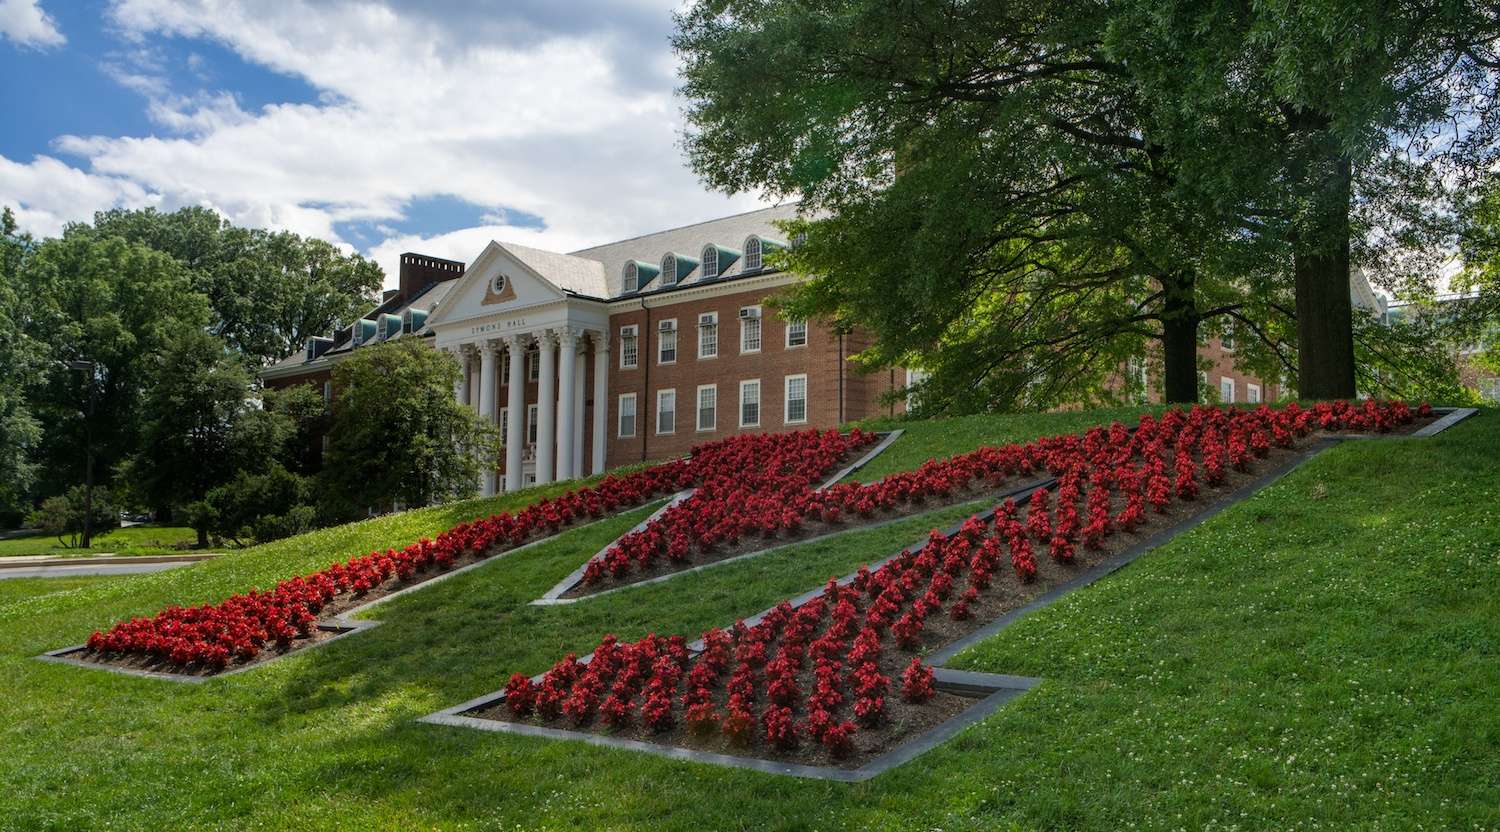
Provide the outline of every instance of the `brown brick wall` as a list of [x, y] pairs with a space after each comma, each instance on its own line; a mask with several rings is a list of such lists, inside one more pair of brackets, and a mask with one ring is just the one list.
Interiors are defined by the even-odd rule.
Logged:
[[[763, 290], [667, 303], [660, 299], [648, 300], [648, 308], [617, 313], [610, 317], [611, 367], [607, 464], [611, 467], [636, 461], [662, 459], [685, 453], [697, 444], [741, 433], [758, 433], [807, 428], [826, 428], [875, 414], [874, 399], [884, 388], [876, 384], [884, 378], [844, 373], [843, 409], [840, 413], [840, 339], [828, 326], [810, 321], [806, 346], [786, 347], [787, 323], [776, 316], [764, 301], [775, 290]], [[808, 418], [805, 424], [784, 423], [785, 377], [797, 374], [808, 375]], [[739, 428], [739, 381], [759, 378], [761, 382], [761, 416], [759, 428]], [[741, 307], [761, 304], [762, 346], [760, 352], [741, 354]], [[705, 312], [718, 312], [719, 346], [717, 357], [698, 359], [698, 317]], [[717, 417], [715, 430], [696, 430], [698, 385], [717, 384]], [[657, 390], [675, 389], [677, 400], [674, 433], [659, 435], [655, 431]], [[674, 364], [658, 364], [659, 323], [674, 318], [677, 326], [678, 354]], [[618, 404], [620, 395], [634, 392], [637, 397], [637, 424], [635, 437], [618, 437]], [[620, 369], [620, 328], [635, 324], [640, 334], [638, 363], [634, 369]], [[857, 338], [845, 335], [844, 357], [861, 347], [850, 347]]]

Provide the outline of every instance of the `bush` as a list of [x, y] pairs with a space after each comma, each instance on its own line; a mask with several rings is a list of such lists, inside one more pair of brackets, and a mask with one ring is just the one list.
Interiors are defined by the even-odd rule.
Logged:
[[[80, 546], [87, 502], [86, 489], [82, 486], [75, 486], [64, 494], [48, 498], [29, 516], [29, 523], [56, 537], [64, 545], [71, 548]], [[95, 487], [93, 497], [93, 516], [92, 531], [95, 538], [102, 537], [119, 525], [118, 510], [105, 487]]]
[[264, 542], [298, 534], [313, 528], [316, 522], [315, 510], [307, 503], [308, 487], [306, 479], [290, 472], [277, 462], [262, 474], [239, 473], [231, 482], [210, 490], [204, 500], [188, 506], [189, 522], [200, 532], [200, 542], [208, 535], [242, 544], [250, 540]]

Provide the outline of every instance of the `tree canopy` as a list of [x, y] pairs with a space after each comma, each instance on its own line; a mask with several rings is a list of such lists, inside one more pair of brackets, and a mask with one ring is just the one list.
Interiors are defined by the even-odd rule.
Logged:
[[[794, 310], [872, 326], [879, 339], [870, 363], [921, 359], [934, 372], [923, 399], [964, 407], [1084, 400], [1148, 338], [1160, 342], [1169, 400], [1196, 396], [1196, 342], [1231, 323], [1259, 344], [1241, 359], [1273, 375], [1281, 369], [1309, 395], [1352, 395], [1354, 377], [1348, 279], [1351, 228], [1385, 243], [1427, 243], [1442, 230], [1434, 165], [1472, 166], [1492, 149], [1494, 15], [1478, 3], [1445, 4], [1448, 38], [1424, 37], [1416, 14], [1386, 15], [1362, 3], [1353, 17], [1338, 17], [1339, 3], [1220, 8], [1212, 3], [900, 3], [768, 0], [703, 0], [679, 15], [676, 40], [689, 108], [686, 143], [694, 169], [715, 188], [798, 196], [814, 220], [789, 264], [818, 276], [791, 300]], [[1398, 166], [1390, 149], [1396, 137], [1413, 139], [1455, 112], [1472, 115], [1459, 144]], [[1302, 27], [1286, 45], [1270, 35], [1280, 27]], [[1412, 72], [1424, 59], [1453, 73]], [[1399, 59], [1357, 61], [1393, 49]], [[1366, 100], [1333, 106], [1344, 95]]]

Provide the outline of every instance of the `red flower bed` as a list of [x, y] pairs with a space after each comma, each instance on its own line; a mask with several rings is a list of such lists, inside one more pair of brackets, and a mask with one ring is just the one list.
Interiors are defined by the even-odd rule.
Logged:
[[[538, 535], [551, 534], [582, 518], [595, 518], [701, 482], [711, 486], [739, 477], [786, 484], [803, 483], [830, 467], [847, 451], [870, 443], [874, 436], [857, 431], [846, 437], [833, 433], [806, 432], [740, 436], [697, 447], [689, 458], [666, 463], [624, 476], [608, 476], [596, 485], [537, 502], [517, 512], [507, 512], [455, 526], [431, 539], [425, 538], [405, 547], [358, 556], [311, 574], [286, 580], [265, 592], [254, 590], [218, 603], [192, 607], [171, 606], [153, 616], [120, 622], [106, 632], [94, 632], [86, 643], [92, 656], [105, 659], [135, 657], [158, 661], [172, 668], [223, 669], [233, 662], [251, 660], [270, 645], [286, 648], [311, 634], [320, 612], [340, 595], [358, 599], [374, 589], [412, 581], [419, 573], [447, 570], [460, 558], [516, 546]], [[754, 474], [763, 469], [771, 471], [764, 476]]]
[[[1098, 548], [1109, 538], [1147, 521], [1147, 511], [1164, 512], [1171, 501], [1194, 499], [1198, 487], [1251, 467], [1256, 460], [1317, 430], [1386, 430], [1411, 422], [1416, 413], [1398, 401], [1237, 410], [1202, 407], [1142, 417], [1134, 432], [1121, 425], [999, 449], [987, 449], [921, 468], [921, 475], [897, 475], [889, 488], [908, 494], [973, 477], [995, 477], [1030, 469], [1049, 469], [1059, 477], [1055, 495], [1039, 490], [1024, 509], [1007, 499], [988, 521], [975, 515], [950, 537], [934, 530], [920, 551], [905, 551], [875, 569], [863, 568], [846, 584], [831, 578], [821, 593], [797, 608], [784, 601], [753, 624], [704, 632], [701, 651], [689, 651], [682, 637], [649, 636], [630, 644], [607, 635], [586, 662], [567, 655], [537, 681], [515, 673], [506, 686], [505, 711], [484, 714], [493, 718], [551, 723], [565, 718], [572, 729], [638, 733], [657, 742], [711, 744], [716, 734], [729, 746], [762, 755], [784, 755], [819, 747], [834, 761], [878, 749], [860, 747], [860, 735], [887, 726], [909, 723], [913, 709], [931, 708], [939, 696], [932, 669], [912, 654], [923, 647], [923, 631], [933, 621], [970, 619], [970, 609], [1003, 582], [1028, 583], [1037, 572], [1034, 546], [1046, 546], [1052, 558], [1068, 562], [1078, 547]], [[840, 488], [844, 492], [883, 493], [880, 487]], [[813, 502], [832, 492], [804, 496]]]
[[620, 579], [635, 569], [647, 569], [663, 561], [682, 564], [692, 550], [708, 551], [717, 546], [732, 545], [751, 533], [766, 534], [795, 530], [810, 512], [818, 483], [843, 457], [876, 441], [877, 435], [856, 429], [846, 435], [833, 431], [821, 433], [810, 431], [734, 438], [715, 445], [716, 461], [692, 495], [667, 510], [641, 530], [624, 535], [604, 553], [586, 564], [583, 581], [592, 586], [608, 575]]

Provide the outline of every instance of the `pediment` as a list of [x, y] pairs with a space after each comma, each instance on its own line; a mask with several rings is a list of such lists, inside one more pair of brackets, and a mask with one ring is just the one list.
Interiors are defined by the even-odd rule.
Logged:
[[448, 323], [486, 316], [514, 309], [518, 310], [563, 299], [566, 294], [545, 277], [541, 275], [499, 243], [492, 241], [466, 271], [459, 284], [432, 313], [430, 324]]

